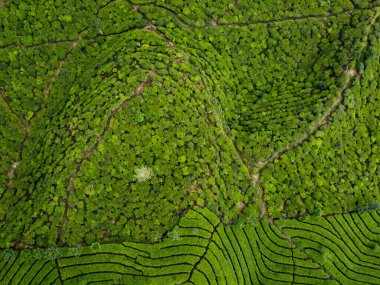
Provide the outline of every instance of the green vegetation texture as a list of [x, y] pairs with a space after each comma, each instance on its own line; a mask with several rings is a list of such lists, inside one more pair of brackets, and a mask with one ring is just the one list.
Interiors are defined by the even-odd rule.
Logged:
[[76, 247], [64, 248], [52, 247], [40, 249], [18, 251], [8, 250], [3, 253], [0, 265], [0, 284], [140, 284], [326, 284], [378, 284], [380, 271], [379, 225], [380, 221], [379, 212], [371, 211], [360, 214], [339, 214], [321, 218], [312, 218], [302, 221], [291, 220], [264, 222], [242, 226], [223, 226], [218, 217], [209, 210], [196, 207], [184, 216], [177, 225], [162, 241], [158, 238], [154, 244], [126, 242], [119, 244], [101, 244], [95, 243], [87, 247]]
[[217, 0], [110, 0], [92, 1], [0, 0], [0, 247], [3, 253], [0, 263], [0, 284], [336, 284], [379, 284], [380, 138], [380, 0], [374, 0]]

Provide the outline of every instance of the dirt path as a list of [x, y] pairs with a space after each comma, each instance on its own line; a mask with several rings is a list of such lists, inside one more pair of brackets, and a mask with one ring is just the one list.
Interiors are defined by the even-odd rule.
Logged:
[[[5, 90], [0, 89], [0, 96], [6, 105], [10, 113], [12, 113], [17, 119], [20, 123], [25, 132], [27, 131], [27, 127], [26, 124], [25, 119], [17, 115], [8, 102], [5, 98], [4, 95]], [[13, 187], [13, 182], [15, 171], [18, 166], [20, 163], [20, 161], [16, 161], [14, 162], [13, 162], [7, 173], [8, 180], [7, 187], [8, 189], [12, 189]], [[5, 192], [5, 191], [0, 196], [1, 199]]]
[[254, 166], [260, 169], [265, 168], [268, 164], [273, 162], [277, 159], [281, 158], [281, 156], [290, 151], [301, 145], [306, 141], [325, 125], [327, 125], [329, 121], [329, 118], [333, 116], [333, 115], [338, 109], [344, 101], [344, 95], [347, 90], [351, 87], [353, 80], [356, 76], [351, 76], [349, 73], [343, 88], [340, 91], [337, 97], [334, 102], [330, 108], [320, 120], [312, 127], [311, 131], [298, 140], [294, 143], [287, 146], [282, 150], [274, 154], [268, 159], [264, 161], [255, 162]]
[[[325, 114], [312, 128], [310, 132], [300, 139], [294, 143], [287, 146], [282, 150], [274, 154], [268, 159], [263, 161], [259, 161], [254, 164], [255, 167], [262, 169], [266, 167], [270, 163], [278, 159], [284, 154], [293, 149], [301, 145], [306, 141], [324, 126], [328, 124], [329, 120], [343, 103], [345, 98], [345, 94], [347, 90], [351, 87], [353, 82], [358, 76], [357, 70], [349, 69], [345, 69], [344, 72], [347, 77], [345, 82], [333, 104], [332, 104], [330, 108]], [[380, 15], [380, 12], [378, 12], [371, 21], [368, 27], [371, 31], [376, 21]], [[369, 44], [369, 39], [366, 44], [361, 51], [362, 52], [367, 48]]]
[[[128, 2], [137, 10], [141, 7], [154, 7], [164, 9], [170, 13], [180, 22], [183, 27], [194, 28], [205, 28], [210, 27], [214, 28], [227, 27], [240, 27], [259, 24], [271, 24], [289, 21], [305, 20], [310, 19], [325, 19], [338, 16], [345, 14], [351, 14], [356, 11], [363, 11], [374, 10], [380, 7], [380, 6], [376, 6], [365, 8], [358, 8], [353, 4], [354, 8], [340, 12], [308, 15], [287, 17], [282, 18], [275, 20], [256, 20], [248, 22], [224, 23], [219, 23], [219, 21], [215, 21], [211, 20], [210, 24], [199, 26], [188, 24], [185, 20], [180, 17], [178, 13], [170, 8], [163, 5], [152, 3], [136, 4], [129, 0]], [[238, 1], [233, 1], [232, 4], [236, 5]]]
[[[319, 14], [300, 16], [287, 17], [275, 20], [257, 20], [249, 22], [231, 23], [218, 23], [217, 21], [211, 20], [210, 24], [199, 26], [191, 25], [187, 23], [179, 17], [178, 13], [169, 8], [162, 5], [149, 3], [143, 4], [135, 4], [131, 1], [127, 1], [132, 5], [133, 5], [134, 9], [138, 11], [139, 7], [149, 6], [153, 7], [157, 7], [166, 10], [175, 16], [181, 23], [182, 27], [195, 28], [205, 28], [209, 27], [216, 28], [232, 26], [239, 27], [260, 24], [270, 24], [288, 21], [293, 21], [309, 19], [326, 19], [331, 17], [335, 17], [344, 14], [351, 14], [356, 11], [369, 11], [378, 9], [380, 6], [376, 6], [368, 8], [356, 8], [337, 13]], [[73, 40], [63, 40], [59, 41], [49, 41], [31, 45], [9, 44], [0, 47], [1, 48], [13, 47], [26, 48], [34, 48], [43, 45], [53, 45], [65, 43], [73, 43]], [[98, 37], [106, 37], [120, 34], [128, 32], [134, 29], [130, 29], [124, 31], [107, 34], [101, 34], [95, 37], [83, 38], [85, 39], [92, 40]], [[113, 3], [115, 1], [111, 1], [100, 8], [102, 9], [109, 4]], [[139, 11], [139, 12], [142, 16], [144, 14]]]
[[57, 245], [61, 241], [64, 230], [64, 226], [68, 218], [69, 205], [70, 195], [74, 189], [74, 181], [78, 176], [84, 161], [89, 159], [96, 151], [100, 142], [104, 139], [105, 133], [109, 130], [112, 119], [116, 117], [117, 114], [127, 106], [128, 102], [137, 97], [142, 96], [145, 88], [151, 85], [152, 79], [155, 73], [153, 69], [148, 71], [148, 78], [143, 82], [137, 86], [135, 90], [133, 95], [125, 100], [113, 109], [107, 118], [106, 123], [102, 132], [98, 136], [95, 143], [89, 150], [85, 150], [83, 156], [80, 161], [76, 163], [75, 172], [70, 175], [66, 187], [65, 208], [63, 217], [58, 226], [57, 233]]
[[264, 191], [263, 187], [261, 183], [261, 178], [260, 174], [251, 174], [251, 177], [255, 184], [258, 189], [258, 199], [259, 205], [261, 212], [259, 219], [261, 220], [265, 218], [267, 215], [267, 205], [264, 199]]
[[8, 189], [12, 189], [13, 187], [13, 182], [14, 174], [16, 169], [20, 163], [21, 162], [17, 161], [13, 163], [7, 174], [8, 180], [7, 187]]
[[[300, 146], [324, 126], [328, 124], [330, 119], [344, 102], [345, 96], [346, 91], [351, 87], [355, 79], [359, 76], [356, 70], [346, 68], [344, 71], [347, 77], [345, 82], [343, 86], [339, 92], [337, 97], [334, 102], [330, 108], [325, 114], [312, 128], [310, 132], [300, 139], [293, 143], [289, 145], [282, 150], [273, 154], [269, 159], [262, 161], [255, 162], [253, 166], [259, 169], [259, 174], [253, 178], [258, 182], [259, 188], [259, 195], [260, 207], [262, 211], [261, 219], [263, 218], [267, 211], [266, 202], [265, 204], [264, 198], [265, 192], [261, 183], [260, 173], [268, 164], [273, 162], [277, 159], [281, 158], [281, 156], [299, 146]], [[368, 27], [371, 32], [376, 22], [380, 15], [380, 11], [377, 11], [375, 15], [371, 21]], [[369, 43], [369, 38], [364, 46], [361, 51], [362, 52], [368, 47]]]
[[13, 188], [13, 181], [17, 167], [21, 164], [24, 149], [26, 140], [29, 138], [30, 132], [30, 128], [31, 122], [43, 108], [45, 106], [46, 100], [50, 93], [51, 87], [54, 82], [58, 77], [61, 71], [63, 65], [66, 61], [69, 55], [77, 46], [82, 39], [81, 34], [79, 34], [77, 40], [73, 42], [70, 49], [65, 56], [59, 63], [57, 68], [45, 87], [42, 94], [43, 94], [40, 104], [39, 108], [34, 112], [28, 122], [23, 118], [19, 117], [13, 110], [9, 104], [4, 97], [4, 91], [0, 89], [0, 96], [4, 101], [8, 107], [11, 113], [12, 113], [17, 117], [21, 124], [24, 130], [24, 136], [21, 142], [19, 150], [19, 156], [18, 161], [14, 161], [7, 173], [8, 179], [7, 187], [9, 189]]

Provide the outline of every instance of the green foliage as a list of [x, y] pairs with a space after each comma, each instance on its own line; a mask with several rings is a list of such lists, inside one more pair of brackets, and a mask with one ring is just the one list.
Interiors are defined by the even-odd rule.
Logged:
[[[206, 209], [196, 208], [187, 213], [172, 232], [159, 243], [151, 244], [128, 242], [121, 244], [103, 244], [94, 251], [94, 245], [81, 248], [82, 253], [78, 255], [76, 250], [62, 249], [60, 255], [56, 257], [55, 261], [37, 260], [23, 256], [35, 256], [34, 250], [13, 251], [11, 257], [3, 255], [0, 261], [0, 280], [5, 284], [11, 282], [22, 285], [32, 281], [41, 284], [61, 280], [61, 284], [86, 284], [90, 282], [115, 282], [115, 284], [174, 284], [183, 283], [204, 284], [208, 281], [212, 284], [272, 284], [293, 282], [312, 284], [356, 284], [361, 281], [370, 284], [376, 284], [380, 268], [380, 252], [374, 249], [378, 247], [379, 235], [375, 233], [380, 216], [378, 212], [359, 214], [344, 214], [312, 219], [307, 222], [292, 220], [268, 222], [259, 222], [254, 226], [223, 226], [215, 214]], [[174, 240], [173, 235], [182, 237]]]
[[[294, 283], [335, 284], [333, 275], [343, 284], [365, 283], [376, 284], [378, 248], [379, 170], [379, 63], [380, 55], [378, 14], [380, 1], [299, 1], [226, 1], [139, 0], [121, 1], [5, 1], [0, 13], [0, 248], [7, 248], [2, 255], [0, 284], [56, 284], [63, 278], [65, 284], [83, 284], [100, 281], [130, 284], [173, 284], [183, 282], [225, 284], [261, 284]], [[282, 232], [271, 223], [258, 220], [266, 216], [280, 225]], [[42, 249], [17, 251], [10, 248], [37, 247]], [[357, 210], [360, 214], [332, 215]], [[325, 267], [316, 269], [310, 258]], [[295, 218], [278, 222], [277, 218]]]
[[379, 40], [371, 36], [359, 59], [361, 61], [368, 55], [367, 49], [371, 49], [371, 59], [367, 59], [360, 81], [357, 77], [352, 78], [352, 84], [349, 89], [343, 91], [344, 100], [327, 125], [321, 127], [317, 133], [298, 147], [291, 150], [263, 170], [263, 187], [268, 190], [266, 199], [271, 209], [275, 209], [282, 196], [287, 198], [282, 212], [287, 216], [294, 216], [298, 210], [304, 213], [316, 214], [321, 211], [326, 214], [354, 210], [365, 211], [378, 208], [379, 200], [379, 173], [377, 168], [379, 161], [377, 136], [380, 128], [377, 118], [379, 102], [379, 91], [373, 80], [379, 77]]

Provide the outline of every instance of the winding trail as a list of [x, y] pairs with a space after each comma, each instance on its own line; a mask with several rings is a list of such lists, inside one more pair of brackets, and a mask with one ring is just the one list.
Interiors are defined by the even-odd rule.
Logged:
[[[127, 1], [142, 15], [144, 15], [139, 9], [139, 7], [154, 7], [161, 8], [168, 11], [175, 16], [177, 20], [181, 22], [182, 27], [193, 29], [211, 28], [232, 27], [238, 27], [254, 25], [261, 24], [272, 24], [289, 21], [297, 21], [311, 19], [325, 19], [345, 14], [351, 14], [356, 11], [373, 11], [379, 9], [380, 5], [378, 5], [366, 8], [358, 8], [350, 9], [345, 11], [334, 13], [317, 14], [300, 16], [296, 16], [280, 18], [275, 20], [255, 20], [248, 22], [224, 23], [219, 23], [215, 21], [212, 21], [208, 24], [200, 26], [192, 25], [189, 24], [179, 17], [177, 12], [165, 6], [154, 3], [136, 4], [129, 0]], [[30, 45], [11, 44], [7, 44], [0, 47], [1, 48], [13, 47], [26, 48], [34, 48], [43, 45], [54, 45], [64, 43], [71, 43], [75, 42], [69, 39], [64, 40], [52, 41], [43, 42]], [[92, 40], [98, 37], [105, 37], [120, 34], [130, 31], [134, 29], [130, 29], [124, 31], [107, 34], [99, 34], [94, 37], [83, 37], [84, 40]], [[96, 14], [100, 13], [100, 10], [104, 8], [115, 1], [110, 1], [110, 2], [102, 6]], [[145, 19], [150, 21], [145, 15]]]
[[308, 133], [295, 142], [287, 146], [282, 150], [275, 153], [267, 160], [255, 162], [254, 167], [261, 169], [265, 168], [268, 164], [273, 162], [277, 159], [281, 158], [281, 156], [290, 151], [301, 145], [316, 133], [316, 132], [329, 123], [329, 120], [343, 103], [344, 101], [346, 91], [350, 88], [354, 80], [354, 79], [358, 77], [357, 73], [355, 72], [346, 71], [347, 76], [346, 81], [342, 89], [340, 90], [338, 95], [334, 102], [330, 108], [325, 114], [311, 129]]
[[[198, 28], [205, 28], [209, 27], [213, 28], [228, 27], [239, 27], [252, 25], [259, 24], [272, 24], [281, 22], [302, 20], [313, 19], [324, 19], [334, 17], [345, 14], [351, 14], [356, 11], [368, 11], [380, 8], [379, 4], [371, 7], [363, 8], [358, 8], [357, 5], [352, 4], [354, 8], [339, 12], [333, 13], [329, 12], [318, 14], [285, 17], [273, 20], [268, 20], [260, 19], [247, 22], [224, 23], [220, 23], [217, 21], [211, 20], [210, 24], [200, 25], [193, 25], [188, 23], [183, 19], [179, 15], [179, 13], [168, 7], [164, 5], [158, 4], [153, 2], [140, 4], [135, 3], [130, 0], [127, 1], [136, 9], [140, 7], [155, 7], [163, 9], [170, 13], [180, 22], [183, 27], [200, 29]], [[233, 1], [233, 4], [236, 5], [238, 1]]]
[[[227, 137], [233, 146], [237, 155], [239, 162], [246, 167], [249, 173], [252, 181], [258, 190], [258, 200], [261, 211], [260, 220], [267, 216], [268, 216], [266, 203], [264, 198], [265, 192], [261, 182], [261, 170], [265, 168], [268, 164], [273, 162], [289, 151], [292, 150], [301, 145], [306, 141], [324, 126], [328, 124], [330, 119], [344, 102], [346, 92], [352, 85], [354, 81], [358, 76], [357, 72], [351, 69], [347, 69], [343, 72], [346, 74], [346, 80], [343, 86], [340, 90], [335, 100], [331, 106], [319, 121], [312, 127], [310, 131], [294, 143], [290, 144], [280, 151], [276, 152], [270, 157], [264, 161], [260, 161], [245, 163], [240, 152], [237, 148], [233, 138], [223, 127], [223, 123], [220, 123], [222, 131], [221, 135], [223, 135]], [[181, 22], [183, 26], [190, 28], [204, 28], [209, 27], [216, 28], [228, 26], [237, 26], [235, 27], [246, 26], [256, 24], [271, 24], [289, 21], [296, 21], [310, 19], [324, 19], [338, 16], [344, 14], [351, 14], [356, 11], [377, 11], [374, 17], [371, 21], [368, 27], [371, 30], [375, 23], [379, 15], [379, 6], [358, 9], [354, 4], [354, 8], [346, 11], [335, 13], [309, 15], [301, 16], [287, 17], [275, 20], [258, 20], [247, 23], [233, 23], [221, 24], [215, 21], [210, 24], [211, 25], [197, 26], [190, 25], [180, 18], [178, 14], [173, 10], [162, 5], [158, 5], [154, 3], [136, 4], [129, 0], [128, 2], [133, 5], [136, 10], [141, 13], [144, 19], [150, 22], [147, 16], [139, 10], [140, 7], [149, 6], [153, 6], [167, 10], [171, 13]], [[170, 47], [174, 45], [165, 34], [160, 31], [152, 24], [151, 25], [155, 28], [149, 28], [164, 37]], [[256, 174], [252, 172], [253, 167], [259, 171]], [[366, 45], [363, 47], [362, 52], [368, 46], [369, 42], [367, 41]]]
[[75, 168], [75, 172], [70, 175], [66, 186], [66, 190], [65, 207], [64, 214], [62, 219], [59, 223], [57, 229], [57, 239], [56, 244], [59, 244], [62, 238], [64, 231], [64, 226], [68, 218], [69, 202], [71, 193], [74, 189], [74, 181], [78, 176], [84, 161], [89, 159], [96, 151], [100, 142], [104, 139], [105, 133], [109, 130], [112, 119], [116, 117], [117, 114], [127, 106], [128, 102], [137, 97], [142, 96], [145, 87], [151, 86], [152, 78], [155, 74], [155, 70], [151, 69], [148, 73], [148, 78], [143, 82], [136, 87], [134, 94], [115, 107], [108, 116], [104, 127], [102, 132], [98, 136], [95, 143], [89, 150], [85, 150], [82, 158], [76, 164]]
[[[310, 139], [313, 135], [323, 127], [329, 123], [329, 119], [336, 113], [339, 108], [344, 102], [346, 92], [352, 87], [352, 85], [356, 78], [359, 78], [359, 75], [356, 70], [346, 68], [344, 72], [346, 76], [346, 80], [343, 86], [340, 90], [334, 102], [321, 119], [312, 127], [310, 131], [301, 138], [295, 142], [287, 146], [282, 150], [275, 153], [272, 156], [265, 160], [256, 162], [252, 165], [258, 170], [258, 177], [257, 181], [259, 186], [259, 197], [262, 213], [261, 218], [268, 214], [266, 212], [267, 208], [266, 203], [264, 197], [265, 191], [260, 180], [261, 171], [269, 164], [274, 162], [275, 160], [280, 159], [282, 155], [294, 149]], [[373, 28], [376, 22], [380, 15], [380, 10], [376, 7], [376, 13], [367, 27], [369, 30], [369, 34], [373, 32]], [[369, 45], [369, 38], [368, 36], [366, 43], [361, 50], [361, 54]]]
[[[70, 50], [66, 54], [64, 58], [60, 61], [57, 68], [45, 87], [42, 94], [43, 94], [42, 99], [38, 108], [31, 117], [28, 121], [23, 118], [22, 119], [18, 117], [23, 127], [24, 131], [24, 136], [21, 142], [19, 150], [19, 160], [13, 163], [11, 167], [8, 172], [8, 177], [9, 181], [7, 185], [8, 189], [13, 188], [13, 182], [14, 174], [18, 166], [20, 165], [23, 158], [23, 153], [26, 141], [30, 135], [30, 128], [32, 120], [35, 119], [38, 114], [42, 110], [46, 103], [46, 100], [50, 93], [51, 87], [54, 82], [58, 77], [61, 71], [63, 65], [66, 61], [71, 52], [77, 47], [79, 43], [82, 39], [80, 32], [76, 41], [72, 43]], [[11, 111], [15, 114], [3, 96], [3, 92], [0, 92], [2, 98], [7, 104]]]
[[[27, 130], [25, 119], [16, 114], [16, 113], [12, 108], [9, 103], [5, 98], [4, 95], [5, 91], [1, 89], [0, 90], [0, 96], [6, 105], [10, 113], [15, 116], [20, 123], [22, 128], [23, 128], [25, 133]], [[7, 176], [8, 180], [7, 187], [8, 189], [12, 189], [13, 187], [13, 182], [15, 171], [18, 166], [20, 163], [20, 161], [14, 161], [11, 166], [7, 172]], [[0, 199], [2, 198], [5, 193], [5, 191], [2, 191], [4, 192], [0, 195]]]
[[[264, 199], [264, 190], [261, 181], [261, 176], [258, 172], [258, 174], [253, 174], [253, 173], [250, 175], [255, 184], [258, 189], [258, 199], [259, 205], [261, 212], [259, 219], [262, 220], [267, 216], [267, 211], [268, 213], [267, 206], [267, 205]], [[271, 220], [270, 217], [269, 220]]]

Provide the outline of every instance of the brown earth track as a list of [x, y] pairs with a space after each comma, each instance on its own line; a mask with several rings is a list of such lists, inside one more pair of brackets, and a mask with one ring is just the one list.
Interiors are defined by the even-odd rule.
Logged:
[[85, 150], [82, 158], [77, 162], [75, 167], [76, 171], [69, 176], [68, 181], [66, 188], [65, 208], [63, 217], [61, 221], [59, 222], [57, 232], [57, 245], [61, 240], [62, 236], [64, 232], [64, 225], [67, 220], [68, 216], [69, 205], [70, 195], [74, 188], [74, 181], [77, 177], [81, 169], [82, 165], [84, 161], [89, 159], [96, 151], [100, 142], [104, 139], [104, 134], [108, 131], [110, 127], [111, 121], [117, 114], [127, 106], [128, 102], [137, 97], [142, 96], [145, 87], [150, 86], [152, 81], [152, 77], [154, 76], [155, 72], [152, 68], [148, 73], [148, 78], [143, 82], [137, 86], [135, 90], [133, 95], [125, 100], [113, 109], [107, 118], [105, 126], [102, 131], [98, 136], [95, 143], [89, 150]]

